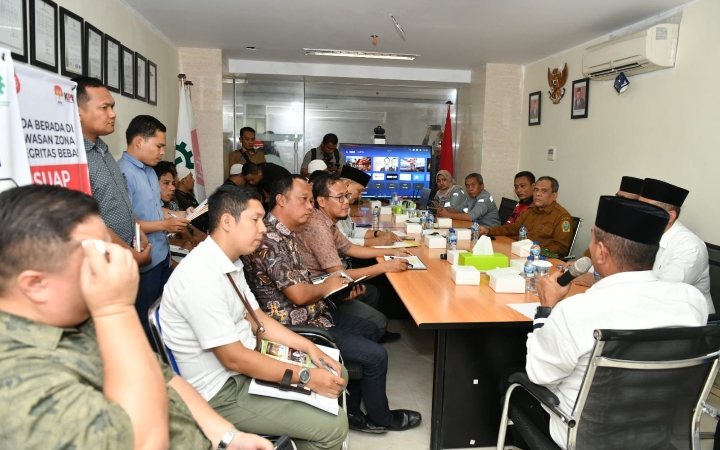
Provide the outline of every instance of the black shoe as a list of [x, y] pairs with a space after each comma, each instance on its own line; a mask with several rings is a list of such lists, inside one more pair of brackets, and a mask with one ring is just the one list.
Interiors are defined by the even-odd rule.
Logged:
[[386, 428], [391, 431], [402, 431], [414, 428], [420, 425], [422, 418], [420, 413], [415, 411], [409, 410], [400, 409], [391, 411], [393, 418], [391, 424]]
[[356, 414], [352, 414], [348, 413], [347, 416], [350, 430], [354, 430], [369, 433], [379, 434], [387, 432], [388, 428], [377, 425], [366, 417], [364, 413], [361, 411]]
[[384, 335], [379, 338], [378, 343], [389, 343], [398, 341], [401, 337], [401, 334], [388, 331], [386, 331]]

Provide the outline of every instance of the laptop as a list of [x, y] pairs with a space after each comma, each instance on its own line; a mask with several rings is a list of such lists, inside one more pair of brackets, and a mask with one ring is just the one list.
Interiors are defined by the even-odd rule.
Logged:
[[431, 193], [431, 189], [429, 188], [423, 188], [417, 205], [417, 210], [426, 210], [429, 202]]

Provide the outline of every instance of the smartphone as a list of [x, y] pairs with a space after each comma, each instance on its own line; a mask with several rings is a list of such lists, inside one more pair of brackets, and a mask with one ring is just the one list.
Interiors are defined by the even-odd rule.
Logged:
[[430, 126], [431, 130], [436, 131], [442, 130], [441, 129], [441, 125], [437, 124], [436, 125], [432, 125]]
[[274, 450], [292, 450], [293, 448], [292, 442], [288, 435], [283, 435], [275, 442], [274, 446]]

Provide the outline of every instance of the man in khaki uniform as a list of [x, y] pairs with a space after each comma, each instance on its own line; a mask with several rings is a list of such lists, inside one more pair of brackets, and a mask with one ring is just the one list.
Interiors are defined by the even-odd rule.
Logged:
[[250, 127], [243, 127], [240, 131], [240, 138], [241, 148], [230, 153], [228, 158], [228, 167], [231, 167], [236, 164], [247, 164], [249, 161], [257, 164], [266, 162], [265, 156], [263, 151], [254, 149], [255, 137], [256, 134], [254, 129]]
[[567, 210], [556, 202], [559, 188], [558, 180], [548, 176], [543, 176], [537, 180], [533, 193], [533, 205], [523, 212], [514, 223], [490, 228], [480, 227], [480, 234], [491, 236], [500, 236], [517, 235], [522, 224], [526, 225], [529, 239], [539, 242], [540, 247], [562, 256], [568, 253], [572, 240], [573, 218]]

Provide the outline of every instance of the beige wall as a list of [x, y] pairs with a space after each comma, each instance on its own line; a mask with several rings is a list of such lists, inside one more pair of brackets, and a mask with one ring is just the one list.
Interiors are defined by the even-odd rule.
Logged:
[[[581, 63], [584, 46], [545, 59], [526, 67], [522, 111], [522, 137], [519, 169], [532, 171], [536, 176], [549, 175], [557, 177], [560, 183], [559, 202], [573, 214], [585, 218], [575, 253], [582, 253], [590, 241], [589, 231], [594, 219], [599, 195], [616, 193], [622, 175], [658, 178], [691, 190], [683, 208], [680, 220], [704, 240], [716, 243], [720, 242], [719, 213], [715, 190], [720, 164], [720, 125], [720, 93], [717, 74], [720, 70], [720, 28], [716, 25], [720, 12], [720, 2], [713, 0], [701, 0], [684, 8], [680, 32], [677, 62], [675, 68], [630, 77], [630, 88], [620, 96], [613, 90], [612, 81], [594, 81], [590, 83], [587, 119], [570, 120], [572, 81], [583, 77]], [[570, 70], [566, 96], [559, 105], [553, 105], [548, 98], [547, 69], [561, 66], [566, 61]], [[542, 91], [541, 126], [527, 127], [528, 93]], [[557, 147], [556, 162], [546, 161], [547, 147]]]
[[216, 49], [187, 48], [181, 47], [179, 51], [182, 69], [188, 80], [193, 82], [191, 94], [194, 116], [202, 159], [206, 194], [210, 195], [224, 180], [225, 168], [227, 161], [223, 147], [222, 88], [223, 60], [222, 50]]
[[517, 170], [519, 157], [521, 130], [522, 81], [523, 67], [515, 65], [490, 64], [472, 71], [470, 84], [458, 89], [458, 149], [456, 154], [455, 173], [458, 184], [463, 185], [465, 176], [473, 172], [480, 172], [483, 176], [486, 189], [494, 196], [498, 205], [502, 196], [514, 198], [513, 177]]
[[56, 0], [57, 4], [75, 13], [94, 26], [118, 40], [127, 47], [154, 62], [158, 66], [157, 106], [122, 96], [118, 93], [113, 93], [116, 103], [117, 116], [114, 134], [104, 137], [116, 159], [120, 157], [126, 146], [124, 134], [130, 121], [136, 116], [142, 114], [152, 115], [165, 124], [168, 129], [168, 148], [166, 153], [174, 154], [172, 144], [176, 131], [179, 99], [177, 86], [178, 50], [143, 19], [123, 3], [117, 0]]

